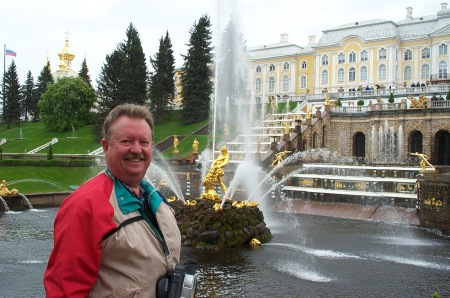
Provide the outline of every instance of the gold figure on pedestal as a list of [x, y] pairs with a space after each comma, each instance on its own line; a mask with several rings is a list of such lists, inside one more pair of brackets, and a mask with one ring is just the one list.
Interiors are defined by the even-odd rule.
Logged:
[[216, 200], [220, 200], [219, 196], [214, 189], [215, 184], [218, 183], [225, 195], [227, 188], [223, 181], [224, 172], [223, 168], [227, 165], [229, 161], [229, 157], [227, 151], [227, 149], [224, 145], [221, 149], [221, 155], [216, 158], [212, 164], [210, 169], [201, 185], [205, 186], [205, 190], [201, 197], [201, 198], [205, 199]]
[[307, 107], [306, 118], [306, 119], [310, 119], [311, 117], [312, 111], [312, 107], [311, 105]]
[[276, 155], [275, 153], [275, 159], [271, 165], [275, 165], [275, 163], [280, 164], [285, 156], [287, 156], [287, 154], [293, 152], [291, 151], [286, 151], [285, 149], [285, 151], [277, 153]]
[[173, 145], [174, 149], [173, 148], [173, 153], [177, 153], [179, 152], [178, 147], [179, 141], [176, 135], [174, 135]]
[[[421, 159], [420, 162], [421, 167], [420, 172], [422, 174], [425, 172], [434, 172], [435, 170], [434, 166], [427, 160], [430, 158], [430, 157], [422, 153], [414, 152], [416, 153], [410, 153], [411, 155], [419, 157]], [[433, 169], [431, 169], [427, 170], [426, 167], [429, 166]]]
[[7, 183], [6, 180], [3, 180], [0, 185], [0, 196], [16, 195], [18, 194], [18, 190], [16, 189], [9, 190], [7, 187]]
[[328, 93], [326, 93], [325, 98], [325, 105], [330, 105], [330, 97]]
[[199, 143], [197, 139], [194, 139], [192, 146], [193, 153], [198, 153], [198, 147]]
[[284, 134], [287, 135], [291, 134], [290, 133], [290, 124], [288, 120], [285, 124]]

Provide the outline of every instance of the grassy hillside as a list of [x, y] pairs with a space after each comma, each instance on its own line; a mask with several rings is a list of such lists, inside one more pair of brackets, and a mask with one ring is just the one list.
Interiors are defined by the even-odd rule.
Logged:
[[[4, 153], [22, 153], [27, 152], [48, 142], [53, 138], [58, 138], [58, 143], [53, 145], [53, 154], [86, 154], [100, 147], [100, 142], [94, 141], [91, 133], [92, 127], [88, 126], [61, 133], [48, 132], [42, 122], [35, 123], [31, 122], [22, 122], [19, 127], [14, 125], [7, 129], [5, 124], [0, 124], [0, 142], [4, 137], [8, 142], [0, 146]], [[75, 186], [79, 185], [99, 172], [102, 168], [98, 167], [88, 168], [31, 167], [11, 167], [1, 166], [0, 171], [0, 180], [7, 180], [9, 189], [17, 188], [20, 193], [27, 194], [45, 192], [51, 192], [70, 191]], [[206, 121], [190, 125], [182, 125], [180, 121], [180, 111], [173, 111], [169, 121], [155, 125], [154, 140], [155, 144], [174, 135], [190, 135], [208, 123]], [[196, 137], [199, 142], [199, 151], [205, 150], [209, 137], [201, 135], [193, 135], [180, 141], [178, 148], [180, 152], [180, 158], [184, 153], [188, 158], [192, 150], [192, 143]], [[173, 146], [160, 154], [165, 158], [172, 158]], [[37, 153], [46, 154], [49, 149], [45, 149]], [[155, 153], [153, 157], [157, 158], [161, 155]]]

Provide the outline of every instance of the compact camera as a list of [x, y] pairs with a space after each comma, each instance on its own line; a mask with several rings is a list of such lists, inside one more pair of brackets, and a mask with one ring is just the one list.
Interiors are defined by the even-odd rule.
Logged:
[[156, 298], [191, 298], [195, 297], [195, 293], [196, 289], [197, 281], [196, 264], [190, 261], [187, 265], [177, 264], [174, 270], [169, 272], [165, 275], [161, 277], [157, 280], [156, 289]]

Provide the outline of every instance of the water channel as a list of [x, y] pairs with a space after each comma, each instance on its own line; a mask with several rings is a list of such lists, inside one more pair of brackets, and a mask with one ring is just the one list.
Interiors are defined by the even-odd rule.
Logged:
[[[197, 261], [201, 280], [196, 297], [432, 297], [435, 290], [443, 297], [450, 297], [450, 237], [437, 230], [397, 224], [304, 215], [265, 214], [267, 223], [273, 234], [273, 240], [259, 247], [212, 252], [183, 247], [182, 259]], [[21, 212], [0, 213], [0, 297], [45, 297], [42, 278], [52, 245], [53, 222], [57, 208], [45, 209], [34, 209]]]

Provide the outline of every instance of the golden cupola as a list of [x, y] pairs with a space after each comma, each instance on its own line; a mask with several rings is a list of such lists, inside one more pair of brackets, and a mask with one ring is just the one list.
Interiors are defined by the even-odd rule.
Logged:
[[72, 70], [71, 65], [72, 65], [72, 61], [75, 57], [75, 54], [70, 50], [69, 45], [69, 40], [68, 36], [69, 34], [67, 31], [66, 34], [65, 46], [58, 54], [60, 61], [59, 65], [59, 69], [55, 72], [55, 76], [56, 78], [67, 77], [73, 77], [78, 76], [76, 72]]

